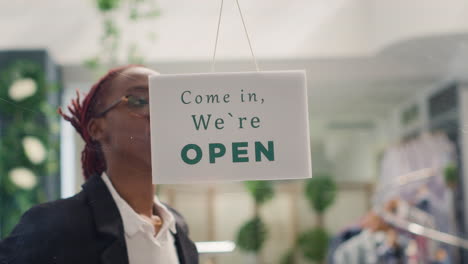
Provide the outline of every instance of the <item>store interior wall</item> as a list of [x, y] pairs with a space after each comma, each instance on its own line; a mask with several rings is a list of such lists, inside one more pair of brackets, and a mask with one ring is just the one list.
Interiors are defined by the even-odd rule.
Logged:
[[[192, 238], [197, 241], [218, 241], [233, 240], [240, 226], [251, 217], [253, 206], [252, 200], [243, 188], [241, 183], [216, 185], [213, 196], [209, 195], [210, 186], [181, 186], [177, 185], [163, 186], [159, 195], [162, 200], [167, 201], [183, 214], [189, 224]], [[270, 230], [269, 237], [261, 253], [261, 259], [266, 263], [277, 263], [286, 250], [294, 245], [298, 234], [308, 229], [315, 224], [315, 216], [303, 194], [303, 185], [294, 183], [283, 183], [276, 186], [274, 199], [266, 204], [260, 212]], [[333, 232], [337, 232], [350, 223], [358, 221], [369, 208], [370, 187], [366, 185], [343, 183], [339, 185], [339, 194], [332, 208], [325, 215], [325, 227]], [[246, 254], [237, 250], [232, 253], [216, 256], [220, 263], [246, 263]], [[214, 218], [210, 220], [209, 209], [211, 202], [214, 210]]]

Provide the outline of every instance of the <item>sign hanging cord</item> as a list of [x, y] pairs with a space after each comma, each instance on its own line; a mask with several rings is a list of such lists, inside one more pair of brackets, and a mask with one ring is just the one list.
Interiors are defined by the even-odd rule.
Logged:
[[[259, 68], [256, 58], [254, 54], [249, 35], [246, 26], [241, 9], [240, 5], [238, 0], [236, 0], [236, 2], [239, 12], [243, 25], [244, 29], [251, 53], [254, 64], [257, 72], [260, 71]], [[225, 0], [221, 0], [221, 4], [218, 21], [215, 44], [212, 62], [212, 72], [216, 71], [215, 70], [215, 67], [216, 55], [219, 32], [221, 22], [222, 12], [224, 1]]]
[[216, 58], [215, 60], [216, 55], [218, 39], [219, 35], [219, 31], [221, 22], [222, 12], [224, 0], [221, 0], [220, 12], [219, 13], [217, 29], [214, 50], [212, 61], [212, 65], [211, 69], [213, 73], [215, 70], [215, 66]]

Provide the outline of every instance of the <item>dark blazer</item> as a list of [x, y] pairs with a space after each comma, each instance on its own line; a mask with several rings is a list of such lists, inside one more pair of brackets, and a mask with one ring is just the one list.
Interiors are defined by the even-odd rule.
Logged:
[[[27, 263], [50, 264], [54, 263], [73, 264], [129, 264], [122, 220], [118, 209], [109, 191], [100, 176], [92, 176], [83, 186], [83, 190], [73, 197], [35, 206], [25, 213], [18, 224], [7, 238], [0, 242], [0, 264], [20, 264]], [[180, 264], [198, 264], [198, 254], [195, 246], [188, 236], [188, 228], [181, 215], [172, 208], [168, 207], [172, 212], [176, 220], [176, 227], [175, 242]]]

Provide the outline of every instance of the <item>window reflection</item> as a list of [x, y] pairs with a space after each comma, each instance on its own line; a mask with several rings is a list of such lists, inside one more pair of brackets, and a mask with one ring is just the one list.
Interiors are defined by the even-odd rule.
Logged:
[[[220, 3], [185, 1], [184, 6], [179, 3], [122, 0], [56, 4], [53, 0], [31, 4], [27, 17], [21, 3], [0, 3], [6, 31], [0, 41], [0, 239], [0, 263], [36, 259], [42, 263], [76, 261], [129, 259], [129, 263], [160, 258], [180, 263], [291, 263], [468, 263], [468, 226], [466, 165], [468, 161], [468, 101], [466, 69], [468, 65], [467, 4], [462, 1], [391, 1], [328, 1], [258, 1], [254, 3], [240, 2], [253, 49], [261, 70], [306, 69], [313, 176], [306, 180], [227, 182], [203, 184], [157, 185], [154, 190], [137, 184], [139, 175], [148, 174], [149, 154], [149, 118], [147, 73], [122, 71], [104, 83], [85, 125], [79, 120], [84, 100], [107, 71], [119, 65], [142, 64], [163, 74], [209, 72], [214, 64], [217, 72], [255, 71], [235, 2], [224, 4], [215, 62], [212, 51]], [[89, 252], [100, 252], [92, 256], [62, 239], [79, 234], [82, 240], [90, 241]], [[58, 107], [76, 123], [69, 125], [57, 112]], [[123, 100], [129, 87], [135, 87], [131, 102]], [[157, 240], [160, 229], [167, 232], [169, 239]], [[91, 152], [87, 167], [82, 150]], [[79, 22], [70, 14], [76, 14], [90, 22]], [[196, 94], [187, 94], [186, 99], [196, 101]], [[76, 99], [77, 90], [81, 97], [68, 109], [72, 100]], [[92, 129], [91, 116], [99, 121]], [[109, 181], [96, 180], [105, 174]], [[123, 178], [123, 171], [135, 178]], [[165, 249], [165, 241], [174, 246]], [[85, 195], [78, 195], [84, 185]]]

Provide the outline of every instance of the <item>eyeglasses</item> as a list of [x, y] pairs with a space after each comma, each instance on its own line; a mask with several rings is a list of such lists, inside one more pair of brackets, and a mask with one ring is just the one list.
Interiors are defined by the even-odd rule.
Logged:
[[96, 119], [103, 116], [108, 112], [117, 106], [122, 102], [126, 104], [130, 113], [138, 117], [145, 118], [149, 117], [149, 100], [145, 97], [133, 95], [126, 95], [111, 103], [106, 109], [95, 115]]

